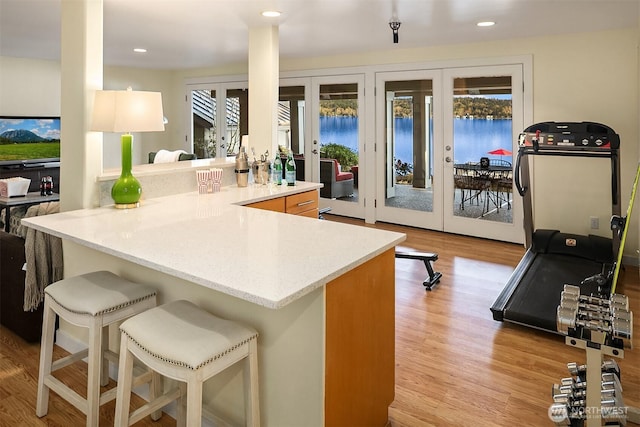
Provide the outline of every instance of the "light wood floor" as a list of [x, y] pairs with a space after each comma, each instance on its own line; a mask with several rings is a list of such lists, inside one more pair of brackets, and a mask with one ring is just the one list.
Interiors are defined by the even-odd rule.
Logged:
[[[572, 361], [584, 363], [585, 352], [565, 346], [563, 337], [492, 320], [490, 307], [524, 252], [522, 246], [378, 223], [375, 227], [403, 232], [408, 236], [402, 247], [440, 253], [435, 269], [443, 273], [441, 283], [431, 292], [425, 291], [422, 282], [426, 274], [424, 265], [418, 261], [400, 259], [396, 261], [396, 395], [389, 412], [392, 427], [453, 426], [553, 426], [547, 415], [552, 384], [567, 376], [566, 363]], [[52, 393], [49, 415], [41, 420], [35, 416], [35, 408], [39, 345], [26, 343], [5, 328], [0, 327], [0, 426], [82, 426], [85, 419], [81, 413]], [[617, 360], [621, 367], [625, 404], [640, 407], [640, 349], [627, 351], [625, 360]], [[627, 268], [617, 290], [629, 296], [637, 320], [640, 315], [640, 280], [637, 268]], [[81, 393], [85, 373], [80, 369], [68, 369], [63, 375], [71, 379]], [[113, 402], [101, 409], [101, 425], [112, 425]], [[170, 426], [176, 423], [165, 414], [160, 422], [142, 421], [136, 426]], [[363, 225], [361, 221], [327, 215], [327, 219]]]
[[[441, 283], [430, 292], [425, 291], [422, 282], [426, 276], [425, 266], [419, 261], [396, 259], [396, 395], [389, 411], [392, 427], [436, 426], [511, 427], [553, 425], [546, 414], [552, 402], [551, 393], [552, 385], [568, 375], [566, 363], [573, 361], [583, 363], [587, 360], [583, 351], [565, 345], [563, 337], [493, 320], [490, 307], [524, 253], [523, 246], [379, 223], [374, 227], [407, 233], [407, 240], [399, 247], [439, 253], [439, 260], [435, 263], [436, 269], [444, 274]], [[617, 359], [621, 368], [625, 402], [629, 406], [640, 407], [640, 349], [626, 351], [624, 360]], [[628, 295], [636, 315], [635, 330], [639, 331], [640, 301], [640, 281], [638, 268], [627, 268], [618, 286], [618, 292]], [[363, 225], [363, 222], [327, 215], [327, 219]], [[638, 344], [638, 332], [634, 335]]]

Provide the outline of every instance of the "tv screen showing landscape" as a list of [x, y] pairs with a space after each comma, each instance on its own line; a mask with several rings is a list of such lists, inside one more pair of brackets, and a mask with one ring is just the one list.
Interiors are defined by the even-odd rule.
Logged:
[[60, 155], [60, 117], [13, 117], [1, 116], [0, 121], [0, 164], [16, 164], [46, 161], [59, 161]]

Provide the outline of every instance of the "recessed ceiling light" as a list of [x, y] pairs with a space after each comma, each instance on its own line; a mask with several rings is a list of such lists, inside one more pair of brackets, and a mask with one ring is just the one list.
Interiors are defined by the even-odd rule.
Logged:
[[143, 48], [134, 48], [133, 51], [137, 53], [146, 53], [147, 51], [147, 49]]
[[495, 22], [491, 21], [482, 21], [484, 22], [479, 22], [478, 21], [477, 26], [482, 27], [489, 27], [495, 25]]
[[282, 14], [280, 12], [276, 11], [264, 11], [263, 13], [262, 11], [262, 16], [267, 17], [278, 17]]

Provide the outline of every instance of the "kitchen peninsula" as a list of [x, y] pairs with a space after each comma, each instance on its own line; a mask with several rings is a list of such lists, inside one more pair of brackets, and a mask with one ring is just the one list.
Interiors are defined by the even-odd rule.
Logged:
[[[139, 209], [119, 210], [109, 206], [67, 212], [24, 220], [25, 225], [64, 238], [66, 256], [82, 257], [84, 271], [65, 272], [77, 275], [91, 270], [108, 269], [129, 279], [157, 286], [161, 303], [177, 299], [188, 299], [217, 315], [252, 325], [259, 331], [261, 421], [263, 426], [334, 426], [353, 425], [384, 426], [387, 421], [387, 410], [394, 397], [395, 286], [394, 247], [406, 238], [403, 234], [325, 221], [244, 206], [319, 189], [320, 184], [299, 182], [296, 186], [226, 186], [218, 193], [199, 195], [197, 191], [146, 199]], [[231, 369], [205, 386], [205, 401], [223, 416], [239, 422], [243, 420], [241, 371]]]

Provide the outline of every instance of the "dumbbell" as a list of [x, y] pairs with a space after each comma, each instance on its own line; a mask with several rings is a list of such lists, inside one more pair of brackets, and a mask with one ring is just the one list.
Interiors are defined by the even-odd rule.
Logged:
[[615, 307], [628, 310], [629, 306], [628, 296], [620, 294], [611, 294], [608, 299], [584, 295], [580, 294], [580, 287], [572, 285], [565, 284], [561, 295], [569, 299], [576, 299], [580, 302], [586, 303], [593, 305], [611, 307]]
[[554, 422], [556, 426], [566, 427], [567, 426], [571, 426], [572, 422], [570, 415], [569, 409], [566, 405], [559, 403], [555, 403], [550, 406], [548, 413], [550, 419]]
[[[612, 359], [603, 360], [601, 367], [601, 371], [604, 373], [615, 373], [619, 378], [620, 372], [619, 366], [616, 361]], [[575, 362], [567, 362], [567, 368], [570, 374], [575, 377], [580, 377], [582, 380], [587, 368], [586, 365], [579, 365]]]

